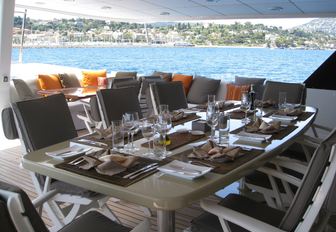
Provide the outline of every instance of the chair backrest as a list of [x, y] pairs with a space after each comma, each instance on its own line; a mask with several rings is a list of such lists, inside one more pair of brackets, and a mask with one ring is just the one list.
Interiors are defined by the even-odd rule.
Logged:
[[117, 88], [134, 87], [135, 89], [137, 97], [138, 96], [141, 84], [142, 83], [138, 80], [126, 80], [128, 81], [123, 81], [115, 83], [112, 86], [112, 88]]
[[159, 82], [150, 85], [151, 91], [152, 101], [155, 107], [154, 108], [155, 112], [158, 113], [157, 110], [159, 105], [164, 104], [168, 105], [170, 111], [177, 110], [183, 108], [187, 108], [188, 106], [187, 101], [182, 82], [175, 81], [177, 82]]
[[115, 78], [131, 78], [136, 79], [137, 77], [137, 72], [118, 72], [115, 74]]
[[55, 94], [47, 97], [12, 103], [12, 107], [14, 112], [17, 124], [21, 139], [22, 139], [27, 152], [30, 152], [39, 149], [61, 142], [77, 137], [77, 133], [65, 98], [63, 94]]
[[98, 96], [95, 96], [91, 97], [89, 102], [90, 106], [90, 111], [92, 119], [98, 122], [102, 120], [101, 119], [99, 108], [97, 97]]
[[279, 97], [279, 92], [286, 92], [287, 94], [286, 98], [288, 103], [293, 103], [297, 104], [299, 103], [304, 104], [305, 102], [305, 88], [304, 84], [300, 83], [290, 83], [271, 81], [266, 81], [263, 95], [262, 100], [266, 101], [267, 100], [271, 100], [277, 102]]
[[7, 231], [5, 232], [16, 231], [23, 231], [32, 232], [36, 231], [43, 232], [47, 232], [49, 231], [42, 220], [26, 193], [21, 189], [17, 187], [0, 181], [0, 198], [1, 222], [1, 231]]
[[135, 87], [127, 87], [129, 88], [107, 89], [98, 91], [97, 94], [100, 111], [104, 127], [106, 128], [110, 126], [112, 120], [121, 120], [124, 113], [129, 112], [138, 112], [140, 119], [142, 116], [139, 101], [136, 92]]
[[164, 81], [161, 77], [157, 76], [150, 76], [146, 77], [142, 77], [142, 83], [140, 93], [141, 96], [145, 96], [147, 92], [148, 88], [149, 90], [149, 86], [151, 83], [160, 82], [164, 82]]
[[[331, 187], [332, 183], [336, 181], [335, 177], [336, 159], [335, 150], [333, 145], [336, 144], [336, 129], [334, 129], [315, 151], [313, 156], [310, 161], [307, 171], [298, 190], [297, 191], [295, 196], [280, 225], [281, 229], [288, 231], [293, 231], [298, 226], [304, 226], [305, 229], [299, 231], [308, 231], [307, 228], [310, 228], [321, 208], [323, 203], [326, 199], [328, 192], [324, 192], [319, 190], [327, 188], [329, 183], [329, 189]], [[327, 176], [326, 171], [329, 172], [329, 182], [327, 182], [325, 177]], [[315, 197], [319, 194], [326, 194], [323, 196]], [[305, 216], [305, 220], [301, 221]], [[314, 215], [312, 216], [306, 216], [308, 215]]]

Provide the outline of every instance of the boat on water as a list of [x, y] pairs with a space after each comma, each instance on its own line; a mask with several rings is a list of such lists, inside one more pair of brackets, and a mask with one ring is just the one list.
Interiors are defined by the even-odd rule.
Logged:
[[174, 42], [174, 47], [193, 47], [196, 45], [186, 42], [176, 42], [175, 44]]
[[[90, 0], [82, 1], [41, 1], [37, 2], [26, 0], [19, 0], [15, 1], [7, 0], [1, 0], [0, 5], [0, 53], [1, 57], [0, 62], [0, 90], [1, 97], [0, 104], [1, 108], [8, 106], [11, 101], [10, 96], [11, 65], [11, 45], [12, 23], [15, 6], [24, 8], [91, 18], [107, 20], [113, 20], [133, 22], [172, 21], [178, 21], [212, 19], [268, 18], [301, 17], [336, 17], [336, 6], [333, 1], [287, 1], [271, 4], [267, 1], [260, 3], [260, 1], [238, 1], [234, 3], [226, 1], [177, 1], [154, 1], [150, 0], [124, 1], [117, 0], [103, 1]], [[334, 75], [334, 68], [336, 61], [335, 52], [305, 81], [307, 89], [306, 105], [318, 107], [319, 113], [316, 119], [316, 123], [326, 127], [336, 128], [336, 122], [334, 118], [336, 111], [334, 104], [336, 100], [336, 85]], [[174, 210], [183, 204], [180, 202], [172, 203], [171, 209], [165, 210], [158, 209], [158, 217], [159, 231], [175, 231], [175, 228], [171, 227], [174, 220]], [[173, 186], [180, 186], [182, 192], [189, 188], [193, 188], [194, 184], [181, 184], [177, 181]], [[121, 188], [117, 187], [115, 191], [124, 191], [126, 197], [132, 195], [132, 186], [128, 188]], [[188, 172], [189, 165], [178, 171], [183, 173]], [[108, 188], [108, 184], [103, 184], [99, 182], [104, 191]], [[151, 199], [146, 199], [142, 196], [144, 200], [144, 204], [148, 205]], [[170, 198], [168, 191], [161, 194], [168, 196], [162, 198]], [[152, 182], [148, 181], [148, 186], [155, 188]], [[140, 191], [137, 187], [135, 190], [141, 192], [147, 190], [144, 188]], [[169, 183], [169, 178], [162, 177]], [[42, 170], [44, 167], [36, 165]], [[192, 201], [192, 199], [185, 199], [185, 201]], [[89, 182], [91, 187], [93, 182]], [[196, 198], [193, 194], [191, 197]], [[95, 190], [99, 190], [98, 186]]]

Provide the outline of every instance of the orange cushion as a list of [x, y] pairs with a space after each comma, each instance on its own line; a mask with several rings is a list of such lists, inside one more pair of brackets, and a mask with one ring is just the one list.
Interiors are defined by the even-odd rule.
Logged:
[[38, 77], [38, 87], [42, 90], [57, 89], [61, 89], [62, 87], [61, 81], [58, 74], [39, 74]]
[[88, 70], [86, 71], [82, 71], [82, 85], [83, 87], [90, 86], [98, 86], [98, 77], [106, 77], [107, 75], [107, 71], [105, 70]]
[[173, 75], [172, 81], [181, 81], [183, 83], [185, 94], [187, 95], [192, 83], [193, 77], [194, 76], [179, 74], [174, 74], [174, 77]]
[[227, 84], [226, 100], [241, 100], [241, 98], [242, 92], [249, 91], [250, 87], [250, 85], [241, 85]]

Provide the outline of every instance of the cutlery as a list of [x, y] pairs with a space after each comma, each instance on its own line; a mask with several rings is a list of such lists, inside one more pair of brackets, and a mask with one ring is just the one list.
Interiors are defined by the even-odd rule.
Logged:
[[109, 146], [105, 143], [94, 141], [87, 139], [80, 139], [77, 141], [82, 142], [84, 142], [92, 145], [101, 146], [105, 146], [103, 147]]
[[152, 163], [150, 164], [145, 166], [124, 176], [122, 177], [125, 178], [129, 178], [134, 175], [135, 175], [140, 172], [145, 171], [145, 170], [150, 168], [154, 166], [156, 166], [159, 164], [157, 163]]
[[141, 175], [156, 169], [158, 168], [158, 165], [154, 165], [156, 166], [153, 166], [138, 173], [129, 177], [129, 179], [133, 179]]

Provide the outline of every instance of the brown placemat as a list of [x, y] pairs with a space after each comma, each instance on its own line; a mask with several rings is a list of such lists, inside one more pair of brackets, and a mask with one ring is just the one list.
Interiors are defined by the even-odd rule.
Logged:
[[[306, 120], [314, 114], [315, 113], [311, 112], [303, 111], [302, 114], [298, 115], [297, 121], [304, 121]], [[269, 117], [277, 112], [277, 110], [270, 112], [264, 115], [263, 117]]]
[[140, 157], [139, 156], [138, 163], [132, 167], [129, 168], [125, 171], [118, 174], [112, 176], [106, 175], [101, 174], [96, 172], [97, 171], [93, 168], [89, 170], [83, 170], [76, 166], [68, 164], [68, 163], [72, 161], [73, 159], [67, 161], [59, 164], [55, 165], [56, 168], [58, 168], [78, 174], [99, 180], [107, 182], [113, 184], [125, 187], [137, 182], [146, 177], [153, 174], [153, 173], [157, 172], [157, 169], [152, 170], [141, 175], [133, 179], [123, 178], [122, 179], [123, 176], [128, 174], [152, 163], [159, 163], [159, 165], [162, 165], [167, 162], [160, 162]]
[[[282, 139], [291, 133], [297, 128], [299, 128], [296, 126], [290, 125], [286, 127], [282, 127], [282, 129], [275, 133], [271, 134], [272, 135], [271, 140], [280, 140]], [[236, 134], [244, 130], [244, 126], [233, 131], [230, 131], [230, 134]]]
[[[190, 133], [182, 133], [176, 132], [168, 135], [171, 141], [171, 145], [167, 145], [166, 149], [169, 151], [173, 150], [187, 144], [205, 137], [205, 134], [201, 135], [193, 135]], [[148, 147], [148, 142], [141, 144], [141, 146], [146, 147]]]
[[[95, 142], [101, 142], [106, 144], [108, 148], [112, 148], [112, 139], [111, 137], [106, 139], [104, 138], [99, 138], [98, 134], [94, 133], [92, 134], [90, 134], [83, 136], [72, 139], [71, 141], [82, 144], [94, 146], [95, 145], [88, 142], [82, 141], [78, 141], [81, 139], [86, 139], [91, 140]], [[134, 141], [138, 140], [143, 138], [142, 133], [139, 131], [138, 133], [134, 135]], [[124, 139], [125, 143], [127, 142], [127, 135]], [[105, 146], [104, 148], [106, 148]]]
[[186, 123], [187, 122], [201, 118], [201, 117], [196, 114], [188, 114], [187, 117], [185, 117], [179, 120], [175, 121], [172, 122], [172, 126], [175, 126]]
[[[238, 110], [239, 111], [234, 111], [230, 112], [230, 118], [233, 119], [244, 119], [245, 117], [245, 112]], [[252, 112], [248, 112], [247, 115], [248, 118], [250, 116], [254, 113]]]
[[[236, 104], [231, 104], [220, 108], [220, 111], [225, 111], [240, 107], [240, 104], [236, 105], [238, 104], [234, 105]], [[189, 109], [199, 110], [201, 112], [206, 112], [207, 110], [207, 105], [205, 104], [201, 104], [203, 105], [198, 105], [194, 107], [193, 107]]]
[[188, 150], [170, 157], [168, 158], [171, 160], [179, 160], [185, 162], [191, 162], [192, 164], [206, 166], [211, 166], [215, 168], [211, 171], [219, 174], [225, 174], [246, 163], [255, 158], [264, 152], [263, 150], [259, 150], [253, 149], [249, 151], [243, 151], [243, 154], [233, 161], [228, 161], [221, 163], [213, 161], [194, 159], [196, 158], [188, 158], [188, 155], [192, 153], [192, 150]]

